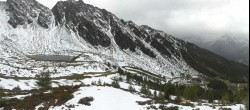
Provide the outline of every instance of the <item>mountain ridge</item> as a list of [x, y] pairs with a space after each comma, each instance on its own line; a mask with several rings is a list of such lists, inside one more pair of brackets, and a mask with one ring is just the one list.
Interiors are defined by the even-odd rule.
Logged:
[[180, 39], [182, 39], [193, 43], [201, 47], [209, 50], [230, 60], [231, 60], [248, 65], [249, 65], [249, 39], [244, 38], [240, 38], [234, 37], [233, 36], [229, 34], [226, 34], [222, 36], [212, 40], [207, 40], [203, 38], [199, 37], [184, 37]]
[[[79, 54], [84, 52], [93, 54], [89, 56], [94, 62], [98, 57], [101, 68], [107, 68], [106, 63], [110, 63], [114, 66], [133, 66], [146, 69], [148, 71], [167, 77], [173, 77], [171, 75], [173, 72], [175, 77], [188, 74], [197, 75], [201, 73], [207, 76], [217, 76], [238, 82], [246, 81], [248, 77], [249, 71], [248, 67], [225, 59], [206, 50], [202, 49], [195, 45], [181, 40], [174, 37], [161, 31], [156, 30], [147, 26], [139, 26], [130, 21], [125, 21], [117, 17], [104, 9], [100, 9], [91, 5], [86, 4], [82, 1], [60, 1], [50, 10], [41, 6], [38, 8], [33, 9], [32, 6], [38, 3], [34, 0], [7, 0], [8, 9], [6, 9], [10, 19], [3, 20], [2, 23], [8, 21], [12, 28], [7, 25], [9, 24], [4, 24], [2, 29], [10, 34], [1, 33], [6, 39], [0, 39], [0, 41], [5, 42], [7, 41], [12, 44], [14, 48], [27, 54]], [[4, 44], [6, 50], [15, 51], [7, 48], [11, 45], [9, 44]], [[35, 12], [37, 16], [30, 16]], [[23, 32], [28, 30], [30, 34]], [[13, 53], [6, 52], [6, 54], [11, 54]], [[25, 46], [21, 46], [26, 42]], [[31, 4], [24, 2], [31, 2]], [[23, 31], [19, 33], [16, 31]], [[9, 29], [8, 32], [5, 28]], [[24, 56], [18, 56], [21, 58]], [[18, 10], [20, 8], [23, 10]], [[17, 38], [10, 37], [12, 36]]]

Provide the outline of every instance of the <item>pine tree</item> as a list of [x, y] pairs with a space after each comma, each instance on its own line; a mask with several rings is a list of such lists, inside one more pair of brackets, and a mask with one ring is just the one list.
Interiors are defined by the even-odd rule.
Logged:
[[221, 100], [223, 104], [227, 104], [228, 103], [230, 99], [228, 98], [230, 98], [229, 93], [225, 93], [225, 94], [222, 98]]
[[143, 85], [140, 90], [141, 93], [147, 95], [147, 88], [146, 84], [143, 84]]
[[198, 91], [198, 87], [194, 85], [190, 86], [187, 86], [184, 91], [184, 96], [187, 100], [188, 99], [195, 101], [198, 99], [197, 93]]
[[215, 96], [216, 95], [214, 90], [209, 89], [207, 92], [207, 99], [208, 99], [210, 103], [214, 103], [212, 102], [216, 99], [214, 98]]
[[6, 102], [7, 101], [3, 98], [5, 95], [4, 90], [1, 86], [0, 89], [0, 108], [5, 106]]
[[5, 93], [4, 95], [4, 90], [1, 86], [0, 89], [0, 98], [4, 97]]
[[129, 83], [131, 82], [131, 75], [132, 74], [128, 73], [126, 75], [126, 82]]
[[118, 69], [118, 73], [122, 75], [124, 75], [124, 71], [119, 67]]
[[40, 89], [47, 90], [51, 88], [52, 81], [51, 80], [49, 72], [43, 72], [45, 73], [41, 73], [39, 77], [37, 82], [36, 82]]
[[245, 100], [246, 110], [249, 110], [249, 82], [247, 86], [247, 91], [246, 92], [247, 94]]
[[99, 78], [98, 82], [98, 86], [102, 86], [103, 85], [101, 80]]
[[247, 96], [245, 100], [246, 100], [245, 104], [246, 108], [246, 110], [249, 110], [249, 91], [247, 95]]
[[157, 91], [155, 89], [153, 94], [154, 96], [154, 98], [157, 98]]
[[170, 82], [169, 82], [165, 84], [164, 89], [165, 98], [169, 100], [170, 100], [170, 95], [175, 95], [176, 88], [175, 85]]
[[97, 85], [96, 82], [97, 81], [93, 81], [92, 80], [91, 85]]

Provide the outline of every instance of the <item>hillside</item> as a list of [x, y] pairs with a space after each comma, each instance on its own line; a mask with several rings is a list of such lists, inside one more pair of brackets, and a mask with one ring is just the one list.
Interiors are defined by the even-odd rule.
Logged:
[[[81, 72], [88, 71], [87, 66], [90, 70], [101, 71], [109, 70], [108, 64], [114, 66], [129, 66], [142, 68], [158, 75], [162, 75], [169, 78], [178, 77], [182, 75], [194, 75], [203, 74], [209, 76], [218, 76], [225, 77], [233, 81], [236, 76], [235, 82], [242, 82], [247, 81], [249, 70], [247, 66], [232, 62], [210, 52], [202, 49], [194, 45], [176, 38], [161, 31], [153, 29], [147, 26], [139, 26], [130, 21], [127, 22], [117, 17], [104, 9], [100, 9], [91, 5], [85, 3], [81, 1], [59, 1], [51, 11], [37, 2], [32, 0], [7, 0], [7, 3], [1, 3], [1, 16], [4, 16], [1, 20], [1, 43], [0, 48], [2, 52], [0, 56], [3, 59], [0, 63], [0, 72], [8, 76], [10, 72], [14, 75], [20, 76], [25, 75], [33, 77], [44, 69], [44, 65], [48, 65], [49, 71], [58, 68], [56, 75], [63, 75], [64, 71]], [[47, 55], [80, 56], [74, 64], [63, 63], [65, 70], [53, 66], [47, 62], [39, 61], [35, 61], [26, 56]], [[61, 65], [58, 61], [55, 65]], [[79, 65], [89, 65], [84, 67]], [[73, 68], [72, 65], [78, 65]]]
[[186, 42], [164, 32], [145, 25], [140, 26], [130, 21], [124, 21], [106, 10], [85, 3], [81, 0], [77, 1], [73, 0], [59, 1], [51, 10], [34, 0], [8, 0], [5, 2], [0, 2], [0, 104], [0, 110], [20, 109], [37, 110], [59, 110], [68, 109], [79, 110], [83, 109], [90, 110], [98, 110], [102, 109], [113, 110], [153, 110], [157, 109], [162, 110], [209, 110], [214, 109], [218, 110], [231, 109], [236, 110], [243, 109], [247, 109], [249, 87], [249, 70], [248, 66], [232, 61], [199, 47], [192, 43]]

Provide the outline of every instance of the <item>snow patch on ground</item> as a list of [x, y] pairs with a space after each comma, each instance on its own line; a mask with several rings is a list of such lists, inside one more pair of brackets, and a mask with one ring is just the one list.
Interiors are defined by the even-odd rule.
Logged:
[[[119, 110], [145, 110], [145, 108], [137, 104], [136, 101], [145, 101], [148, 99], [142, 98], [140, 97], [125, 91], [109, 87], [83, 87], [78, 90], [78, 91], [74, 93], [74, 98], [70, 100], [65, 104], [68, 105], [76, 105], [74, 109], [73, 107], [72, 109], [77, 110]], [[91, 106], [87, 106], [79, 104], [78, 103], [80, 99], [86, 97], [88, 97], [91, 96], [95, 99], [93, 100], [95, 101], [91, 102]], [[65, 105], [61, 106], [52, 108], [51, 106], [50, 110], [61, 110], [64, 106], [64, 108], [68, 108]]]

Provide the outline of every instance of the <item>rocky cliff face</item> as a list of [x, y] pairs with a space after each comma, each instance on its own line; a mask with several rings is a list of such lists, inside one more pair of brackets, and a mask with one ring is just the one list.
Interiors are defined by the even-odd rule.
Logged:
[[[13, 47], [16, 51], [24, 49], [22, 48], [32, 47], [33, 51], [26, 50], [22, 53], [25, 55], [32, 53], [41, 54], [45, 54], [42, 52], [50, 50], [46, 54], [69, 54], [84, 53], [91, 54], [92, 60], [104, 64], [108, 62], [115, 66], [131, 66], [145, 69], [156, 74], [162, 75], [169, 78], [188, 75], [197, 75], [201, 73], [208, 76], [218, 76], [230, 79], [237, 77], [237, 81], [246, 81], [249, 71], [248, 67], [227, 60], [206, 50], [202, 49], [195, 45], [178, 39], [161, 31], [153, 29], [148, 26], [141, 26], [137, 25], [131, 21], [125, 21], [117, 17], [104, 9], [100, 9], [91, 5], [85, 3], [81, 1], [76, 1], [72, 0], [68, 1], [59, 1], [51, 11], [34, 0], [7, 0], [6, 5], [9, 18], [6, 25], [2, 19], [2, 24], [9, 29], [4, 28], [0, 28], [11, 34], [1, 33], [6, 38], [1, 40], [4, 42], [9, 42], [14, 45], [7, 45], [10, 43], [1, 46]], [[17, 33], [16, 30], [23, 31], [27, 31], [34, 34], [21, 33]], [[15, 29], [19, 26], [28, 25], [29, 29], [21, 28]], [[24, 44], [23, 42], [29, 38], [29, 43]], [[17, 39], [9, 35], [14, 35], [18, 37]], [[8, 28], [8, 24], [12, 26], [12, 28]], [[19, 38], [18, 36], [24, 36]]]
[[[115, 42], [120, 48], [124, 50], [128, 49], [133, 52], [134, 52], [138, 49], [149, 56], [155, 58], [156, 56], [154, 52], [149, 47], [153, 47], [157, 49], [161, 54], [171, 57], [172, 52], [180, 58], [180, 54], [176, 51], [174, 45], [175, 45], [174, 38], [162, 32], [158, 32], [154, 29], [148, 30], [152, 32], [146, 32], [147, 26], [139, 26], [130, 21], [127, 22], [118, 18], [114, 15], [106, 10], [97, 8], [80, 1], [62, 1], [57, 3], [55, 7], [52, 10], [55, 16], [56, 21], [56, 25], [66, 25], [70, 29], [74, 30], [74, 32], [78, 32], [79, 35], [94, 46], [100, 45], [106, 47], [110, 46], [111, 42], [111, 37], [115, 40]], [[110, 31], [111, 36], [108, 35], [107, 35], [105, 31]]]
[[8, 9], [6, 10], [8, 13], [10, 18], [8, 22], [11, 25], [15, 28], [19, 25], [23, 25], [26, 23], [31, 24], [32, 22], [36, 22], [41, 26], [45, 28], [49, 28], [49, 23], [50, 25], [51, 21], [52, 14], [49, 8], [45, 7], [39, 3], [34, 0], [24, 0], [26, 1], [18, 0], [7, 0]]

